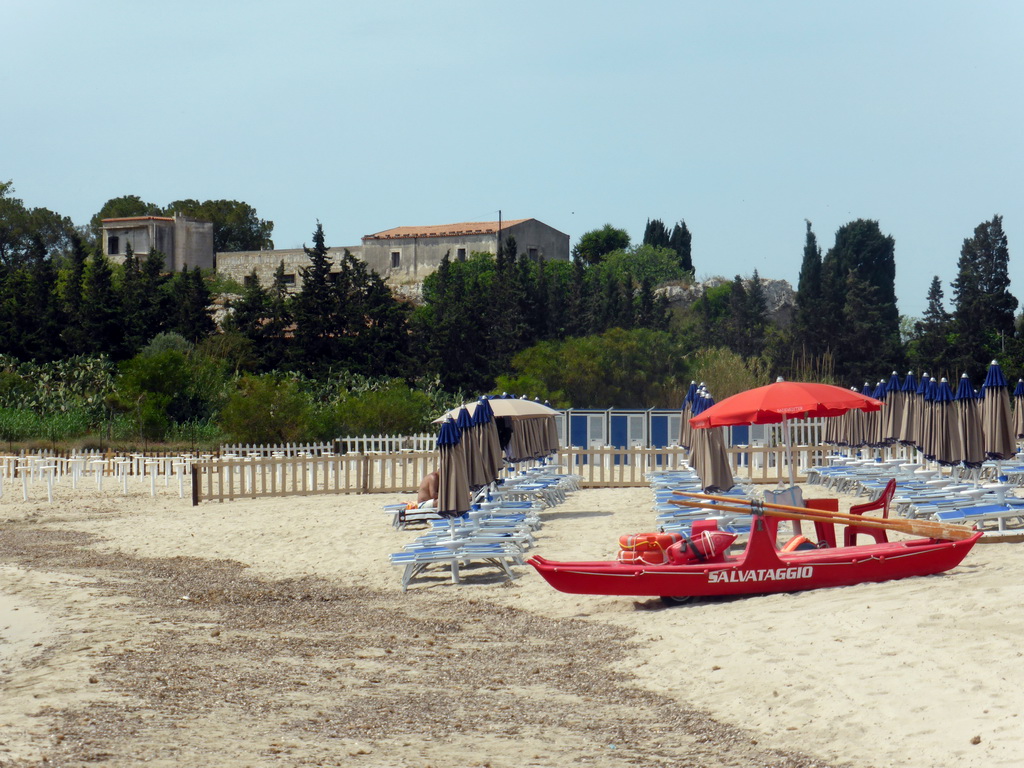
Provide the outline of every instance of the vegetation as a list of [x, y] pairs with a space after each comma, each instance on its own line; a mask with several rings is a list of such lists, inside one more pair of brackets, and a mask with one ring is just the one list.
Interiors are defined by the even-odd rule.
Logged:
[[[941, 280], [933, 279], [923, 318], [899, 318], [895, 296], [895, 240], [874, 221], [859, 219], [841, 226], [825, 255], [808, 221], [792, 318], [772, 314], [759, 273], [693, 286], [692, 235], [683, 219], [669, 228], [659, 219], [648, 220], [641, 243], [631, 244], [627, 231], [608, 224], [579, 238], [572, 262], [537, 262], [520, 253], [512, 237], [500, 243], [497, 255], [473, 253], [464, 261], [446, 259], [424, 282], [422, 303], [397, 300], [382, 279], [349, 253], [330, 257], [323, 228], [317, 222], [297, 292], [287, 284], [282, 263], [269, 286], [251, 278], [242, 287], [198, 270], [166, 273], [164, 253], [126, 253], [123, 264], [112, 264], [99, 249], [99, 221], [108, 216], [184, 214], [213, 221], [217, 249], [271, 248], [273, 225], [244, 202], [185, 199], [161, 207], [130, 195], [109, 200], [83, 229], [47, 209], [28, 209], [5, 181], [0, 190], [0, 441], [91, 444], [172, 442], [208, 446], [225, 439], [247, 442], [328, 439], [347, 433], [413, 432], [428, 429], [435, 415], [477, 393], [511, 391], [573, 407], [678, 407], [691, 380], [704, 381], [717, 399], [781, 376], [857, 385], [908, 367], [951, 378], [965, 372], [978, 383], [990, 359], [999, 358], [1009, 376], [1021, 375], [1024, 347], [1008, 273], [1009, 250], [1000, 215], [982, 223], [963, 241], [948, 310]], [[664, 285], [689, 289], [694, 300], [670, 310]], [[212, 295], [231, 293], [229, 311], [218, 326], [214, 321]]]

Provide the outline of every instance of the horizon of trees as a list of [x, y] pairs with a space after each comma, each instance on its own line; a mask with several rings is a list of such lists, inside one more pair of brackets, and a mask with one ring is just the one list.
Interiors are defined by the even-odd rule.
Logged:
[[[170, 430], [183, 419], [222, 419], [226, 392], [242, 382], [262, 396], [274, 389], [251, 381], [332, 382], [350, 377], [448, 393], [452, 398], [511, 388], [576, 407], [677, 406], [689, 380], [703, 370], [743, 372], [735, 381], [765, 383], [778, 375], [858, 386], [911, 370], [954, 379], [965, 372], [978, 387], [990, 360], [998, 358], [1010, 379], [1024, 374], [1024, 341], [1008, 274], [1009, 248], [1000, 215], [978, 225], [962, 244], [948, 308], [942, 282], [935, 276], [928, 290], [928, 308], [921, 319], [900, 318], [895, 298], [895, 240], [873, 220], [857, 219], [841, 226], [824, 254], [808, 221], [792, 320], [770, 316], [760, 275], [739, 276], [718, 286], [703, 286], [691, 305], [670, 307], [660, 285], [693, 285], [692, 236], [682, 218], [669, 229], [660, 219], [648, 219], [642, 242], [633, 245], [626, 230], [608, 224], [581, 237], [571, 262], [533, 262], [520, 252], [512, 237], [499, 244], [498, 255], [472, 254], [464, 262], [448, 259], [424, 281], [422, 304], [396, 298], [383, 280], [348, 252], [331, 264], [322, 227], [316, 224], [300, 291], [289, 292], [282, 265], [270, 286], [251, 278], [237, 293], [220, 328], [213, 321], [210, 305], [215, 276], [195, 270], [164, 274], [162, 253], [127, 254], [123, 266], [106, 260], [88, 233], [52, 211], [25, 208], [8, 182], [0, 184], [0, 352], [20, 361], [53, 362], [84, 356], [114, 363], [120, 383], [130, 392], [175, 378], [170, 375], [140, 376], [136, 366], [157, 338], [178, 338], [192, 346], [170, 365], [185, 366], [191, 355], [215, 359], [224, 372], [216, 397], [205, 391], [186, 409], [174, 399], [137, 395], [134, 413], [147, 435]], [[170, 204], [190, 215], [220, 211], [224, 242], [269, 243], [273, 226], [243, 202], [190, 200]], [[167, 212], [132, 195], [110, 200], [93, 220], [112, 215], [145, 215]], [[732, 394], [725, 382], [708, 381], [717, 399]], [[131, 411], [120, 391], [110, 406]]]

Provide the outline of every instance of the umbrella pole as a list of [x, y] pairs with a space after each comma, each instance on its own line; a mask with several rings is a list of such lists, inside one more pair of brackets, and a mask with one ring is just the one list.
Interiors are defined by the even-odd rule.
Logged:
[[795, 473], [793, 465], [793, 455], [788, 416], [784, 416], [783, 420], [784, 442], [786, 449], [789, 473], [789, 479], [790, 487], [795, 487]]

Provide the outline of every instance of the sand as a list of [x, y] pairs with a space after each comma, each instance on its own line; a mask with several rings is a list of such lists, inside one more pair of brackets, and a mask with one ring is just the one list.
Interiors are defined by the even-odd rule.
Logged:
[[[664, 607], [658, 599], [576, 596], [555, 592], [527, 566], [512, 583], [494, 569], [469, 568], [464, 585], [452, 586], [445, 570], [428, 571], [404, 592], [387, 556], [419, 533], [394, 530], [382, 507], [409, 496], [317, 496], [192, 505], [172, 488], [137, 484], [128, 489], [56, 486], [54, 504], [3, 496], [0, 506], [0, 765], [170, 765], [563, 766], [945, 766], [1018, 766], [1024, 762], [1024, 705], [1022, 543], [979, 544], [960, 567], [943, 575], [837, 589]], [[619, 534], [653, 529], [648, 489], [583, 490], [544, 514], [535, 551], [553, 559], [606, 559], [614, 555]]]

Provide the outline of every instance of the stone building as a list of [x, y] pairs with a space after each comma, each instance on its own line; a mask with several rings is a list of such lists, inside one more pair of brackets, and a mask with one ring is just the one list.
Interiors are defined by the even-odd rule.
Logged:
[[[230, 278], [243, 285], [249, 281], [254, 271], [262, 287], [269, 287], [273, 282], [275, 273], [280, 265], [284, 263], [284, 280], [290, 292], [300, 290], [302, 283], [301, 268], [310, 266], [310, 261], [303, 248], [254, 251], [222, 252], [217, 253], [217, 274]], [[346, 247], [332, 247], [327, 249], [327, 256], [333, 265], [339, 264]], [[357, 246], [347, 248], [358, 260], [361, 248]]]
[[102, 219], [102, 237], [104, 252], [114, 263], [123, 263], [129, 246], [142, 259], [153, 249], [165, 254], [165, 271], [181, 271], [183, 267], [209, 269], [215, 268], [212, 223], [189, 218], [176, 213], [173, 217], [145, 216]]
[[461, 223], [432, 226], [403, 226], [362, 237], [362, 258], [369, 268], [381, 275], [401, 282], [410, 280], [418, 282], [437, 268], [446, 254], [453, 260], [464, 260], [473, 252], [496, 254], [499, 242], [514, 238], [520, 254], [535, 260], [569, 260], [569, 236], [533, 218], [496, 222]]
[[[394, 287], [419, 283], [437, 268], [446, 254], [453, 260], [464, 260], [473, 252], [496, 254], [499, 242], [511, 237], [515, 238], [519, 254], [535, 259], [569, 260], [569, 236], [535, 219], [520, 219], [501, 222], [481, 222], [426, 226], [398, 227], [362, 237], [361, 245], [348, 247], [349, 251]], [[310, 263], [302, 248], [298, 249], [217, 253], [217, 272], [244, 284], [254, 271], [262, 286], [269, 286], [279, 265], [284, 262], [285, 279], [292, 291], [301, 288], [301, 268]], [[328, 248], [328, 257], [336, 264], [346, 247]]]

